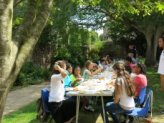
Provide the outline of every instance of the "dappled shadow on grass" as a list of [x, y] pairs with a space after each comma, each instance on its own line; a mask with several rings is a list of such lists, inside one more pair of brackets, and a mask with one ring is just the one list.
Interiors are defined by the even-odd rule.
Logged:
[[[98, 101], [98, 104], [94, 105], [93, 105], [95, 109], [95, 112], [92, 112], [86, 111], [83, 109], [80, 110], [79, 115], [79, 123], [103, 123], [101, 115], [101, 109], [102, 111], [101, 107], [101, 103], [100, 105]], [[40, 123], [39, 120], [36, 119], [36, 117], [32, 119], [30, 119], [32, 120], [27, 123]], [[53, 119], [51, 123], [54, 123]], [[75, 122], [75, 119], [74, 120]]]
[[[102, 117], [100, 116], [100, 112], [99, 111], [93, 112], [95, 113], [91, 112], [81, 111], [79, 117], [79, 122], [82, 123], [98, 123], [98, 122], [97, 119], [98, 121], [98, 117]], [[103, 121], [101, 119], [101, 122], [99, 122], [100, 123]]]
[[[90, 112], [81, 110], [79, 114], [79, 123], [102, 123], [102, 121], [100, 113], [97, 109], [96, 112]], [[35, 119], [33, 119], [28, 123], [40, 123], [39, 120]], [[53, 119], [51, 123], [54, 123]]]

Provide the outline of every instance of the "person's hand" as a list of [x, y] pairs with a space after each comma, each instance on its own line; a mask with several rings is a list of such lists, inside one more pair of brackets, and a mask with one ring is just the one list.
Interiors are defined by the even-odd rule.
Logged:
[[100, 72], [104, 69], [101, 67], [99, 67], [98, 70]]
[[115, 80], [110, 80], [110, 81], [106, 83], [106, 85], [113, 86], [115, 85]]
[[55, 70], [59, 70], [60, 68], [60, 66], [59, 65], [55, 65], [54, 69], [55, 67]]
[[80, 81], [82, 80], [82, 78], [78, 78], [75, 80]]

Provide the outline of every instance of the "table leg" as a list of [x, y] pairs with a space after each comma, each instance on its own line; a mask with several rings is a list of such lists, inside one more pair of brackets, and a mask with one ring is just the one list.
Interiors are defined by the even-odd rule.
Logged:
[[77, 96], [76, 103], [76, 123], [78, 123], [79, 110], [80, 100], [80, 96]]
[[101, 100], [102, 104], [103, 115], [104, 123], [106, 123], [105, 113], [105, 109], [104, 104], [103, 96], [101, 96]]

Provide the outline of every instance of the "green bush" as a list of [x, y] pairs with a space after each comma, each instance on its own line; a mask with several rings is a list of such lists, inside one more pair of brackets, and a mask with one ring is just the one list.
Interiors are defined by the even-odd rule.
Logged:
[[78, 45], [69, 45], [65, 46], [58, 48], [59, 49], [55, 52], [54, 53], [52, 56], [52, 63], [56, 62], [55, 61], [63, 59], [69, 62], [73, 65], [75, 65], [73, 66], [79, 65], [83, 66], [86, 59], [86, 55], [84, 53], [85, 48], [84, 50], [84, 48]]
[[43, 82], [44, 80], [48, 80], [50, 74], [49, 70], [48, 70], [43, 67], [38, 65], [31, 62], [26, 62], [28, 63], [25, 63], [20, 72], [14, 84], [14, 86], [19, 86], [28, 85], [37, 84]]

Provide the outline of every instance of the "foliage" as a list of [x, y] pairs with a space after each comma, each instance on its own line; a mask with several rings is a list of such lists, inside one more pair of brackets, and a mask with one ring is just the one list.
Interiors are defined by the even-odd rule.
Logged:
[[[106, 0], [96, 1], [98, 0], [87, 1], [79, 0], [78, 3], [80, 3], [80, 8], [79, 6], [76, 17], [73, 22], [81, 26], [86, 26], [91, 28], [98, 27], [98, 28], [102, 27], [109, 28], [110, 32], [111, 33], [115, 31], [119, 32], [117, 33], [113, 33], [116, 38], [117, 35], [117, 40], [123, 41], [122, 39], [129, 41], [129, 40], [133, 40], [137, 38], [137, 36], [144, 35], [143, 42], [145, 38], [148, 48], [147, 46], [146, 57], [145, 63], [146, 61], [147, 65], [151, 65], [155, 64], [157, 42], [158, 38], [164, 31], [163, 24], [164, 26], [164, 4], [162, 1], [154, 0], [135, 1], [125, 0]], [[149, 55], [150, 49], [153, 52], [152, 55]], [[94, 21], [87, 21], [91, 19]], [[119, 30], [115, 30], [116, 27]], [[135, 35], [138, 34], [140, 35]]]
[[[66, 43], [63, 42], [63, 44], [61, 43], [56, 49], [56, 50], [53, 55], [52, 60], [53, 62], [59, 59], [64, 59], [68, 61], [74, 65], [79, 65], [83, 66], [86, 60], [89, 59], [96, 61], [99, 59], [98, 54], [103, 45], [98, 36], [99, 35], [94, 32], [90, 31], [90, 32], [84, 29], [80, 29], [76, 28], [76, 31], [73, 31], [71, 30]], [[86, 55], [89, 54], [89, 57]]]
[[84, 27], [80, 27], [74, 23], [73, 24], [72, 18], [77, 12], [78, 4], [74, 2], [67, 0], [62, 2], [59, 0], [57, 0], [54, 5], [54, 7], [51, 16], [49, 20], [49, 23], [43, 32], [40, 38], [38, 45], [38, 47], [41, 47], [50, 44], [52, 47], [52, 65], [57, 59], [62, 59], [66, 60], [70, 62], [74, 65], [79, 65], [83, 66], [84, 62], [88, 59], [92, 59], [96, 60], [99, 59], [98, 54], [102, 46], [101, 43], [100, 39], [98, 35], [94, 30], [90, 31], [86, 28]]
[[[126, 30], [130, 27], [132, 27], [136, 29], [141, 32], [145, 32], [146, 27], [153, 24], [157, 26], [163, 25], [164, 21], [163, 17], [164, 11], [164, 3], [160, 1], [155, 0], [153, 1], [148, 0], [142, 1], [116, 0], [109, 1], [107, 0], [99, 1], [95, 0], [82, 2], [83, 1], [79, 0], [80, 2], [82, 7], [79, 7], [77, 13], [77, 19], [74, 20], [74, 22], [80, 25], [95, 26], [101, 25], [101, 26], [110, 28], [110, 26], [114, 27], [114, 26], [123, 28], [121, 29], [123, 30], [127, 29]], [[92, 19], [96, 21], [83, 21], [88, 19]], [[110, 25], [105, 25], [110, 22]], [[120, 29], [118, 27], [118, 33]], [[102, 26], [102, 23], [106, 23], [104, 24]], [[88, 10], [90, 11], [92, 12], [88, 12]], [[95, 3], [97, 4], [92, 4]]]
[[16, 82], [15, 80], [14, 86], [22, 86], [26, 85], [37, 84], [44, 81], [44, 80], [48, 80], [50, 75], [49, 69], [48, 71], [47, 69], [42, 67], [42, 66], [37, 65], [30, 61], [28, 62], [26, 62], [23, 66], [18, 76]]

